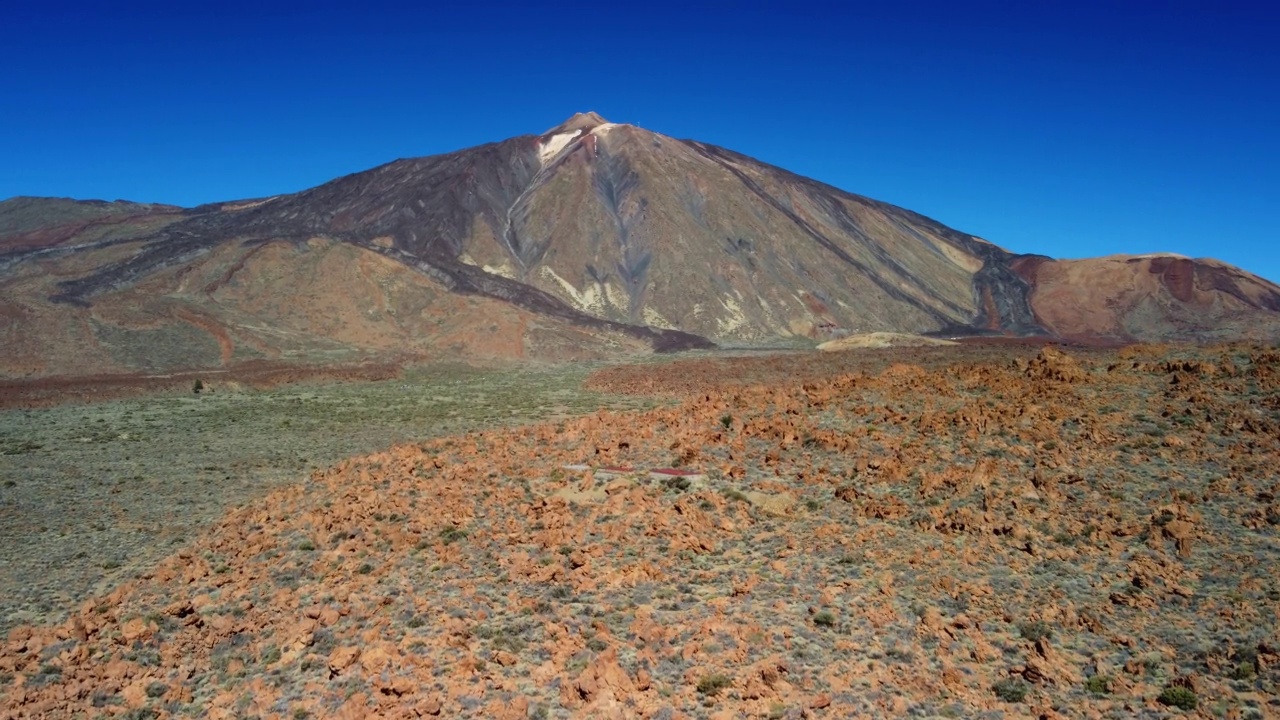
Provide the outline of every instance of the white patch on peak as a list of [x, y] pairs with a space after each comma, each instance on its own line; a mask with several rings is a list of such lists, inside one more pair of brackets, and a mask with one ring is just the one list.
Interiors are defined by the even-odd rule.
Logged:
[[484, 265], [482, 269], [487, 273], [511, 279], [517, 279], [517, 273], [515, 268], [511, 264], [504, 262], [501, 266], [496, 266]]
[[622, 124], [605, 122], [591, 129], [590, 133], [594, 135], [603, 136], [607, 134], [612, 129], [620, 126]]
[[1186, 259], [1191, 259], [1189, 256], [1177, 253], [1169, 252], [1154, 252], [1127, 256], [1136, 259], [1150, 259], [1163, 258]]
[[545, 279], [558, 284], [575, 306], [584, 311], [599, 317], [608, 316], [611, 307], [616, 305], [611, 298], [610, 286], [595, 282], [589, 283], [581, 292], [567, 280], [559, 276], [551, 267], [545, 265], [539, 268], [539, 274]]
[[581, 134], [582, 130], [574, 130], [570, 132], [561, 133], [551, 136], [540, 143], [539, 150], [539, 156], [541, 164], [545, 167], [552, 160], [571, 142]]
[[718, 327], [717, 332], [722, 335], [732, 333], [748, 324], [749, 320], [738, 301], [732, 297], [725, 295], [720, 298], [720, 302], [725, 311], [721, 316], [715, 318]]
[[642, 314], [645, 324], [651, 327], [662, 329], [675, 329], [674, 325], [661, 315], [659, 311], [647, 305], [642, 309]]

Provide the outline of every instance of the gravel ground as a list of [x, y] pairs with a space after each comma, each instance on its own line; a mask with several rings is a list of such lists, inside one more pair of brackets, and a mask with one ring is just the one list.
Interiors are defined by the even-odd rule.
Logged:
[[583, 377], [594, 367], [584, 366], [508, 371], [446, 367], [409, 370], [399, 379], [378, 382], [292, 385], [264, 391], [218, 385], [203, 393], [172, 394], [35, 410], [0, 411], [0, 637], [16, 624], [54, 622], [86, 598], [104, 592], [173, 551], [231, 507], [241, 505], [282, 484], [297, 482], [340, 459], [391, 445], [488, 427], [499, 427], [611, 408], [650, 407], [651, 401], [582, 391]]

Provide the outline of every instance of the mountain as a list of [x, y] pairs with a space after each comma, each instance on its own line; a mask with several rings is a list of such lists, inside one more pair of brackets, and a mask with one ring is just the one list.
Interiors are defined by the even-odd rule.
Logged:
[[548, 131], [431, 157], [399, 160], [294, 194], [181, 209], [172, 206], [22, 198], [0, 202], [0, 373], [12, 377], [224, 367], [257, 360], [326, 364], [378, 358], [572, 358], [762, 342], [797, 336], [822, 340], [861, 332], [1042, 335], [1089, 341], [1280, 338], [1280, 286], [1216, 261], [1157, 256], [1062, 261], [1014, 253], [910, 211], [850, 193], [706, 143], [676, 139], [586, 112]]

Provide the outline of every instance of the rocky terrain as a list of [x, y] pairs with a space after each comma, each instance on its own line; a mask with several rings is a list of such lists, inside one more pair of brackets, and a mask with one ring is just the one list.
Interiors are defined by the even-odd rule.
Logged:
[[636, 357], [654, 351], [831, 340], [879, 332], [939, 336], [1043, 336], [1079, 342], [1275, 340], [1280, 337], [1280, 286], [1218, 261], [1162, 255], [1059, 261], [1039, 255], [1018, 255], [914, 212], [847, 192], [707, 143], [677, 139], [585, 112], [549, 130], [436, 156], [402, 159], [294, 194], [184, 208], [136, 203], [16, 197], [0, 203], [0, 378], [14, 380], [178, 373], [264, 363], [304, 367], [437, 361], [548, 360]]
[[308, 377], [261, 390], [219, 377], [200, 380], [200, 393], [193, 393], [191, 379], [181, 388], [103, 401], [103, 395], [140, 388], [111, 386], [90, 396], [97, 402], [67, 402], [49, 408], [0, 410], [0, 639], [16, 624], [61, 622], [70, 608], [145, 570], [199, 534], [231, 508], [254, 502], [275, 487], [298, 482], [310, 471], [396, 443], [581, 414], [603, 408], [620, 409], [652, 406], [648, 398], [583, 390], [582, 379], [590, 367], [486, 368], [432, 366], [408, 370], [386, 379], [356, 376], [339, 383], [334, 376]]
[[663, 408], [560, 418], [515, 429], [478, 431], [410, 443], [343, 461], [232, 513], [135, 579], [77, 606], [60, 622], [14, 628], [0, 650], [0, 714], [9, 717], [489, 717], [832, 717], [1275, 717], [1280, 711], [1280, 474], [1280, 351], [1269, 345], [1087, 349], [1006, 344], [679, 361], [603, 370], [587, 383], [594, 389], [668, 398]]

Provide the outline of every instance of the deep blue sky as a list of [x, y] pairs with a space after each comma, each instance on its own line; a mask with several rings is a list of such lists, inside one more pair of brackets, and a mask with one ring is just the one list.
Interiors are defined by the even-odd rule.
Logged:
[[219, 3], [206, 9], [133, 2], [104, 7], [20, 1], [8, 3], [0, 30], [0, 196], [45, 195], [194, 204], [296, 191], [400, 157], [433, 154], [520, 134], [543, 132], [576, 111], [594, 109], [611, 120], [716, 143], [849, 190], [899, 204], [1016, 251], [1067, 257], [1157, 250], [1216, 257], [1280, 281], [1280, 248], [1273, 218], [1280, 192], [1280, 12], [1255, 3], [1113, 0], [814, 4], [562, 2], [535, 8], [498, 4], [409, 7], [375, 2], [300, 5]]

